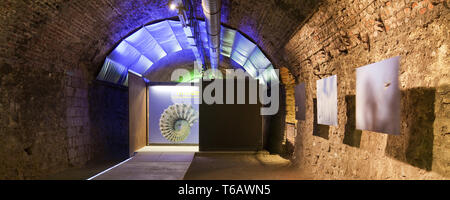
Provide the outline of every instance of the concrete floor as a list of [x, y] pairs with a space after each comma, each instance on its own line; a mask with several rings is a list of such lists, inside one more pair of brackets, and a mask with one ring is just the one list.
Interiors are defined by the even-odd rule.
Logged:
[[249, 152], [233, 152], [235, 153], [219, 152], [210, 153], [198, 152], [198, 146], [179, 147], [159, 146], [152, 146], [140, 149], [135, 156], [126, 162], [118, 161], [99, 162], [90, 164], [82, 168], [69, 170], [44, 178], [52, 180], [84, 180], [88, 179], [95, 180], [179, 180], [183, 179], [190, 180], [303, 180], [312, 179], [313, 175], [308, 175], [298, 170], [298, 167], [292, 166], [291, 162], [276, 155], [271, 155], [266, 152], [253, 153]]
[[72, 168], [65, 170], [39, 178], [41, 180], [85, 180], [98, 174], [105, 170], [122, 162], [124, 160], [114, 159], [105, 159], [103, 160], [97, 160], [89, 162], [84, 166], [82, 167]]
[[198, 147], [175, 147], [153, 146], [151, 147], [145, 147], [139, 150], [135, 156], [128, 161], [103, 173], [92, 178], [92, 180], [182, 180], [194, 156], [194, 152], [198, 151]]

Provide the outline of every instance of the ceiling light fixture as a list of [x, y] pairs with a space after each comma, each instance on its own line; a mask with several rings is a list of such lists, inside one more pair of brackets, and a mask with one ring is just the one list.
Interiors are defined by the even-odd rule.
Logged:
[[170, 10], [176, 10], [177, 9], [177, 5], [175, 3], [171, 3], [169, 6]]

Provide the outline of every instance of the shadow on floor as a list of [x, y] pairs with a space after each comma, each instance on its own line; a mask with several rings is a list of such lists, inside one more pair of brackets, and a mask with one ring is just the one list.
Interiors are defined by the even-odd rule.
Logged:
[[433, 88], [415, 88], [402, 91], [401, 96], [402, 103], [401, 104], [401, 135], [389, 135], [385, 152], [389, 156], [425, 170], [431, 171], [433, 158], [433, 152], [434, 130], [433, 126], [435, 119], [435, 102], [436, 90]]

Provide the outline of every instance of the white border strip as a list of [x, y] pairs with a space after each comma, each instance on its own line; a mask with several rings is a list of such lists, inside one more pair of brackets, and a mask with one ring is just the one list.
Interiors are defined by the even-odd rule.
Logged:
[[128, 73], [129, 72], [137, 76], [142, 78], [142, 75], [130, 69], [128, 69]]
[[111, 170], [119, 166], [128, 161], [132, 159], [134, 157], [132, 157], [128, 159], [123, 161], [120, 163], [112, 167], [107, 169], [92, 177], [85, 180], [91, 180]]

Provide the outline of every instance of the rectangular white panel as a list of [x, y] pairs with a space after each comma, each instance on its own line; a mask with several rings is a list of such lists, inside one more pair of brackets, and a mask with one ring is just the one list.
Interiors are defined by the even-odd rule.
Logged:
[[330, 77], [319, 80], [317, 80], [317, 118], [318, 124], [336, 126], [338, 125], [337, 114], [337, 76], [335, 75]]
[[391, 134], [400, 134], [400, 92], [398, 82], [399, 61], [401, 57], [395, 57], [380, 62], [361, 67], [356, 70], [356, 128], [359, 129]]

